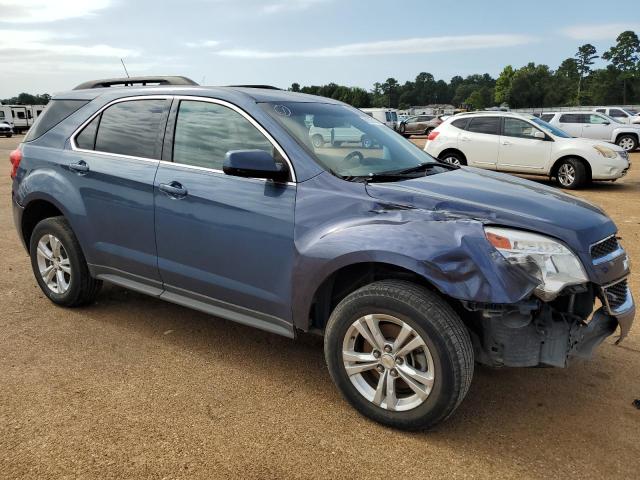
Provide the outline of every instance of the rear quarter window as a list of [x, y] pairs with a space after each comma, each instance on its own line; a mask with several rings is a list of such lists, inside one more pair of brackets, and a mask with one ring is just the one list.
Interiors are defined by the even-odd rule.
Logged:
[[455, 120], [451, 122], [451, 125], [455, 127], [460, 129], [465, 130], [468, 124], [469, 120], [468, 118], [461, 118]]
[[40, 137], [89, 102], [88, 100], [51, 100], [43, 112], [37, 119], [29, 131], [24, 140], [26, 142], [32, 141]]
[[540, 116], [541, 120], [548, 122], [553, 119], [554, 115], [555, 114], [543, 114], [541, 115]]

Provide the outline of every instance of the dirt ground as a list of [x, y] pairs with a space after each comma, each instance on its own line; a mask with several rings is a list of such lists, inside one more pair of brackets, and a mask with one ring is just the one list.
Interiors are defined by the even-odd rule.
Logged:
[[[379, 478], [638, 478], [640, 467], [640, 411], [631, 405], [640, 395], [640, 328], [637, 324], [621, 347], [608, 338], [591, 362], [576, 362], [566, 369], [491, 369], [478, 367], [468, 397], [449, 421], [429, 433], [405, 433], [384, 428], [360, 416], [339, 396], [324, 366], [321, 339], [308, 335], [294, 341], [238, 325], [115, 287], [105, 287], [94, 306], [69, 311], [55, 306], [42, 295], [33, 278], [28, 258], [20, 244], [11, 218], [9, 163], [0, 177], [0, 247], [5, 259], [0, 291], [0, 478], [17, 478]], [[640, 298], [640, 154], [634, 154], [635, 167], [623, 181], [595, 185], [576, 194], [604, 207], [617, 223], [635, 269], [630, 284]], [[0, 139], [0, 157], [5, 159], [21, 138]]]

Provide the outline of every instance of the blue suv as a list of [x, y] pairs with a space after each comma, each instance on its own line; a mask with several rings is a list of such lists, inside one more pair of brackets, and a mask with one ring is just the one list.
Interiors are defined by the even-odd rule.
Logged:
[[[365, 113], [334, 100], [262, 87], [200, 87], [182, 76], [94, 81], [55, 97], [16, 151], [11, 153], [14, 222], [30, 257], [37, 283], [54, 303], [72, 308], [92, 302], [104, 281], [294, 339], [299, 331], [323, 334], [326, 362], [332, 378], [347, 400], [364, 415], [384, 424], [405, 429], [429, 428], [450, 416], [469, 390], [475, 362], [493, 366], [565, 366], [571, 357], [586, 357], [619, 327], [621, 340], [628, 334], [636, 310], [628, 286], [629, 262], [611, 219], [598, 207], [549, 187], [504, 174], [441, 163]], [[333, 141], [334, 131], [346, 128], [360, 132], [355, 141]], [[329, 141], [315, 144], [309, 134], [312, 129], [327, 131]], [[602, 306], [593, 313], [598, 298]]]

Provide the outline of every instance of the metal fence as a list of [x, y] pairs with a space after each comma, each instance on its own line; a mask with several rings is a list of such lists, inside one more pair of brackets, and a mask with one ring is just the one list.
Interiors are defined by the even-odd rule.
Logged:
[[531, 108], [509, 109], [510, 111], [515, 112], [535, 114], [537, 113], [539, 114], [547, 112], [579, 111], [592, 111], [597, 108], [627, 108], [632, 109], [636, 111], [640, 111], [640, 105], [610, 105], [604, 106], [601, 105], [597, 106], [577, 106], [569, 107], [565, 106], [561, 107], [537, 107]]

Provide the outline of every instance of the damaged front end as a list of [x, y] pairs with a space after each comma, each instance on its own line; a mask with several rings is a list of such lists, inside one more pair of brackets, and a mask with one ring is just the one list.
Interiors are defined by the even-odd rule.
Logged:
[[[511, 263], [522, 265], [542, 282], [530, 299], [510, 305], [462, 302], [464, 307], [472, 313], [467, 323], [473, 340], [477, 362], [493, 366], [525, 367], [542, 366], [565, 367], [571, 357], [590, 358], [595, 348], [620, 327], [618, 343], [628, 335], [635, 313], [635, 305], [627, 282], [628, 262], [625, 251], [616, 243], [615, 249], [592, 261], [596, 267], [609, 262], [607, 271], [621, 270], [626, 275], [616, 281], [603, 285], [598, 285], [590, 281], [580, 284], [572, 284], [572, 277], [565, 278], [566, 283], [558, 291], [554, 291], [549, 282], [545, 283], [545, 273], [532, 271], [531, 264], [522, 263], [523, 256]], [[542, 261], [553, 271], [553, 256]], [[602, 305], [593, 313], [596, 301]], [[488, 229], [488, 237], [496, 233]], [[513, 252], [514, 246], [509, 244], [509, 252]], [[581, 267], [585, 280], [588, 276]], [[582, 274], [576, 271], [574, 278]], [[566, 262], [563, 267], [566, 273]], [[506, 253], [505, 258], [510, 259]]]

